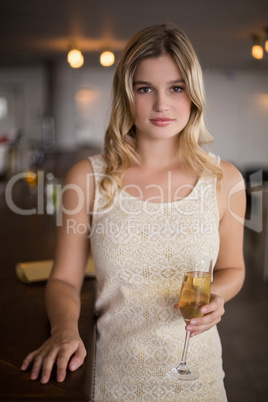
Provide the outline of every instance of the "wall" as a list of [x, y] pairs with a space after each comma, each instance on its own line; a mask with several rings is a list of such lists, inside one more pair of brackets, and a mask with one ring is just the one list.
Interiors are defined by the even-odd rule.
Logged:
[[90, 68], [84, 67], [79, 70], [72, 69], [64, 63], [57, 66], [54, 72], [54, 111], [56, 135], [58, 145], [67, 149], [76, 145], [92, 144], [98, 146], [103, 146], [104, 134], [108, 123], [111, 95], [111, 90], [114, 71], [112, 68], [107, 68], [103, 67], [97, 68]]
[[[41, 121], [42, 117], [45, 112], [45, 106], [47, 94], [46, 87], [46, 72], [44, 67], [40, 66], [34, 66], [36, 67], [12, 68], [0, 68], [0, 92], [14, 94], [16, 104], [15, 109], [16, 109], [14, 117], [10, 117], [10, 124], [16, 124], [16, 127], [10, 127], [10, 129], [22, 129], [25, 136], [30, 140], [41, 141], [42, 137]], [[6, 125], [3, 126], [1, 131], [1, 122], [0, 124], [0, 134], [3, 134], [3, 131], [7, 129]]]
[[205, 81], [207, 98], [206, 119], [207, 126], [215, 141], [212, 147], [213, 152], [218, 153], [222, 158], [232, 162], [242, 169], [249, 166], [255, 167], [262, 166], [268, 166], [268, 72], [260, 71], [242, 71], [225, 73], [218, 71], [212, 71], [205, 74]]
[[[205, 116], [208, 128], [215, 140], [211, 150], [223, 158], [232, 162], [242, 169], [248, 166], [268, 166], [268, 72], [251, 70], [225, 73], [220, 71], [209, 71], [204, 73], [207, 96], [207, 104]], [[62, 148], [72, 148], [78, 145], [103, 145], [104, 133], [108, 122], [111, 97], [111, 91], [114, 68], [92, 68], [84, 67], [79, 70], [72, 69], [64, 62], [53, 69], [53, 105], [52, 109], [55, 120], [55, 128], [57, 143]], [[47, 96], [46, 87], [47, 71], [41, 67], [33, 68], [0, 70], [0, 85], [17, 83], [22, 89], [24, 102], [23, 119], [23, 128], [27, 138], [41, 141], [42, 135], [40, 117], [45, 111], [45, 107]]]

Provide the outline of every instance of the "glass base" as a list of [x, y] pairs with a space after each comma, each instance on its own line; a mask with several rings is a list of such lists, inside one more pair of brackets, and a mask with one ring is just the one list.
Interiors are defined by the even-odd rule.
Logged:
[[184, 366], [179, 365], [176, 367], [172, 366], [167, 368], [166, 373], [168, 376], [179, 380], [187, 381], [191, 381], [196, 380], [199, 376], [197, 371], [193, 371], [189, 369], [186, 365]]

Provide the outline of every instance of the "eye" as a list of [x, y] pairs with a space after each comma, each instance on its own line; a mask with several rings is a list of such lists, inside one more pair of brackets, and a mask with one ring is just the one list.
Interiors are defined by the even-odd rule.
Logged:
[[172, 87], [171, 91], [177, 93], [183, 92], [184, 88], [180, 86], [175, 86], [173, 87]]
[[136, 90], [140, 93], [147, 93], [152, 92], [152, 89], [149, 87], [141, 87]]

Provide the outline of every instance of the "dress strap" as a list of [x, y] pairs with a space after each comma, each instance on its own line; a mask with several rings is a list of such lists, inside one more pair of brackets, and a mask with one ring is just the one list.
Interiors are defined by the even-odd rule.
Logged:
[[91, 156], [90, 155], [89, 160], [92, 166], [94, 179], [95, 189], [93, 208], [92, 215], [92, 223], [94, 222], [95, 218], [95, 217], [99, 212], [105, 205], [106, 204], [106, 200], [105, 196], [101, 193], [100, 188], [100, 184], [102, 179], [104, 178], [106, 165], [102, 155], [98, 153], [98, 155]]

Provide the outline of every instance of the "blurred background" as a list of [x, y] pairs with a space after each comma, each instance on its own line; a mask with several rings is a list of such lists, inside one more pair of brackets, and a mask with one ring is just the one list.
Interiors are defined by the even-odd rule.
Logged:
[[[6, 135], [13, 140], [20, 133], [26, 141], [45, 145], [49, 148], [71, 149], [83, 145], [102, 147], [105, 130], [109, 114], [110, 93], [114, 67], [122, 49], [129, 38], [139, 30], [149, 25], [162, 23], [168, 21], [177, 24], [188, 34], [200, 59], [206, 81], [207, 101], [206, 119], [208, 127], [215, 139], [214, 149], [221, 157], [234, 162], [242, 169], [267, 163], [267, 147], [268, 91], [267, 87], [268, 53], [264, 49], [262, 59], [256, 59], [251, 55], [254, 41], [264, 48], [268, 35], [268, 6], [266, 0], [247, 0], [223, 1], [213, 0], [191, 1], [167, 0], [164, 4], [161, 0], [133, 1], [114, 0], [111, 4], [108, 0], [93, 1], [89, 0], [48, 0], [44, 2], [37, 0], [1, 0], [0, 8], [0, 136]], [[80, 50], [85, 61], [81, 68], [72, 68], [67, 61], [67, 53], [73, 48]], [[115, 54], [115, 63], [110, 67], [100, 66], [100, 55], [105, 49]]]
[[[229, 400], [257, 401], [268, 400], [267, 374], [268, 352], [267, 345], [268, 327], [266, 323], [268, 294], [267, 186], [268, 156], [268, 0], [187, 0], [129, 0], [53, 0], [0, 0], [0, 196], [1, 242], [5, 245], [1, 253], [1, 270], [7, 267], [12, 271], [18, 261], [53, 258], [55, 224], [54, 217], [57, 207], [54, 190], [56, 184], [61, 183], [68, 169], [77, 161], [102, 150], [105, 130], [109, 117], [112, 79], [116, 63], [125, 44], [134, 33], [149, 25], [171, 22], [182, 28], [193, 43], [203, 68], [207, 100], [205, 118], [208, 128], [215, 140], [211, 150], [237, 166], [245, 177], [248, 202], [245, 239], [245, 256], [247, 264], [247, 280], [241, 293], [226, 306], [227, 313], [219, 327], [222, 337], [226, 376], [226, 384]], [[23, 210], [33, 208], [40, 202], [37, 171], [44, 172], [39, 177], [45, 196], [44, 204], [38, 206], [38, 224], [32, 222], [33, 217], [23, 216], [20, 224], [14, 206]], [[112, 52], [114, 56], [110, 66], [101, 65], [100, 56], [105, 51]], [[20, 179], [11, 187], [13, 203], [7, 202], [7, 184], [20, 173]], [[66, 58], [71, 50], [78, 50], [73, 61]]]

